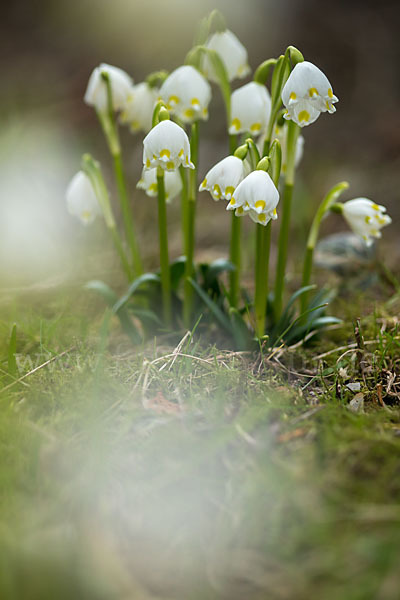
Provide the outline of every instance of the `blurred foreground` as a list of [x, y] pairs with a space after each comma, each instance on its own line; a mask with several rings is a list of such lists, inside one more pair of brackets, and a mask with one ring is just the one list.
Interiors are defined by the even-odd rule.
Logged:
[[[359, 374], [352, 326], [346, 323], [310, 350], [291, 350], [256, 357], [248, 353], [220, 352], [186, 336], [175, 348], [167, 338], [138, 352], [129, 348], [113, 324], [109, 346], [97, 335], [102, 317], [101, 306], [87, 308], [78, 290], [69, 296], [37, 292], [4, 308], [0, 339], [8, 340], [9, 322], [18, 321], [16, 375], [7, 375], [7, 360], [1, 361], [0, 474], [0, 596], [9, 600], [81, 599], [85, 600], [252, 599], [397, 600], [399, 585], [400, 514], [399, 509], [400, 420], [398, 387], [392, 376], [396, 373], [399, 343], [395, 321], [388, 316], [399, 304], [383, 304], [375, 316], [362, 320], [365, 345], [363, 378]], [[6, 356], [6, 347], [0, 344], [0, 356]]]

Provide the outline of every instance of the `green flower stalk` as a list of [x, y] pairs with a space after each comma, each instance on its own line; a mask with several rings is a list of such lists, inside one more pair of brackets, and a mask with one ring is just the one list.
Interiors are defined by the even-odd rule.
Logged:
[[195, 167], [190, 173], [187, 187], [183, 176], [182, 213], [184, 252], [186, 257], [183, 316], [185, 327], [190, 328], [192, 321], [194, 291], [190, 281], [194, 273], [195, 222], [197, 193], [197, 179], [199, 132], [199, 120], [208, 120], [208, 106], [211, 99], [211, 86], [195, 65], [186, 64], [175, 69], [165, 80], [160, 89], [160, 96], [166, 107], [179, 123], [191, 126], [191, 138], [190, 143], [191, 157]]
[[94, 106], [108, 144], [110, 152], [113, 158], [114, 169], [126, 237], [130, 249], [134, 275], [138, 276], [143, 273], [143, 269], [133, 224], [132, 213], [129, 205], [129, 201], [123, 168], [118, 129], [115, 117], [115, 111], [123, 109], [132, 87], [132, 80], [125, 72], [120, 69], [103, 64], [92, 72], [85, 95], [85, 102]]
[[271, 219], [277, 219], [276, 207], [279, 200], [279, 193], [270, 176], [266, 171], [270, 166], [269, 158], [264, 158], [257, 164], [257, 168], [244, 178], [234, 191], [234, 195], [228, 205], [226, 210], [235, 210], [236, 216], [245, 216], [247, 213], [257, 226], [256, 239], [255, 293], [255, 329], [257, 337], [260, 338], [264, 335], [265, 325], [266, 299], [267, 290], [269, 251], [269, 236], [268, 225]]
[[191, 159], [194, 167], [189, 174], [189, 179], [188, 192], [186, 196], [187, 202], [186, 209], [183, 214], [186, 219], [185, 257], [186, 255], [185, 272], [184, 295], [184, 304], [183, 311], [184, 323], [187, 328], [191, 327], [193, 304], [194, 290], [190, 282], [194, 273], [194, 258], [195, 236], [195, 219], [196, 211], [197, 189], [198, 148], [199, 140], [199, 126], [198, 121], [192, 123], [190, 145]]
[[[199, 191], [209, 191], [213, 199], [217, 201], [224, 199], [230, 202], [236, 188], [248, 173], [247, 164], [243, 162], [248, 153], [248, 146], [245, 144], [238, 148], [233, 155], [231, 154], [220, 161], [209, 170], [199, 187]], [[230, 249], [230, 257], [232, 264], [236, 267], [230, 274], [230, 305], [236, 308], [239, 295], [240, 251], [240, 231], [241, 222], [237, 215], [232, 213]]]
[[187, 173], [185, 169], [180, 165], [179, 170], [182, 185], [181, 194], [181, 232], [182, 242], [183, 254], [186, 255], [186, 248], [188, 247], [187, 228], [186, 223], [187, 225], [188, 191], [188, 184]]
[[281, 94], [282, 101], [286, 109], [284, 116], [289, 122], [287, 134], [287, 161], [283, 199], [283, 211], [279, 242], [278, 258], [275, 289], [274, 308], [275, 318], [278, 319], [282, 310], [285, 272], [287, 259], [289, 231], [292, 199], [295, 175], [296, 147], [299, 134], [299, 128], [307, 126], [314, 122], [322, 112], [334, 113], [336, 109], [333, 105], [339, 100], [333, 93], [330, 82], [321, 70], [311, 63], [307, 62], [296, 48], [289, 46], [285, 54], [286, 64], [289, 65], [289, 58], [294, 67], [287, 78], [283, 76], [282, 85], [286, 78]]
[[[271, 227], [272, 219], [276, 218], [276, 208], [265, 227], [257, 224], [256, 243], [256, 259], [255, 282], [255, 303], [256, 335], [259, 340], [265, 335], [265, 327], [268, 291], [269, 269], [271, 238]], [[257, 167], [259, 169], [264, 169], [269, 171], [274, 185], [277, 190], [281, 169], [281, 150], [279, 142], [276, 139], [271, 148], [270, 157], [261, 159]]]
[[158, 200], [158, 215], [159, 237], [160, 258], [161, 280], [162, 293], [163, 313], [164, 322], [167, 327], [171, 326], [172, 316], [171, 289], [171, 282], [169, 262], [168, 237], [167, 224], [166, 202], [164, 180], [164, 171], [161, 167], [157, 167], [157, 174]]
[[121, 262], [122, 267], [129, 281], [133, 280], [134, 274], [132, 268], [125, 254], [122, 242], [116, 224], [108, 192], [101, 170], [99, 162], [93, 159], [89, 154], [85, 154], [82, 159], [82, 170], [89, 180], [97, 199], [103, 215], [105, 223], [109, 231]]
[[[230, 297], [230, 303], [232, 307], [237, 308], [239, 299], [240, 287], [241, 255], [240, 246], [241, 248], [241, 232], [242, 228], [240, 219], [232, 211], [231, 222], [230, 244], [229, 255], [230, 261], [235, 268], [229, 273]], [[237, 144], [237, 135], [230, 134], [229, 137], [230, 155], [234, 155]], [[228, 106], [226, 106], [226, 110], [228, 110]]]
[[300, 129], [293, 121], [288, 122], [287, 141], [287, 156], [285, 180], [282, 203], [282, 217], [278, 242], [278, 256], [276, 272], [274, 299], [274, 311], [275, 319], [279, 319], [282, 309], [286, 267], [288, 251], [289, 233], [293, 192], [295, 176], [295, 164], [297, 141]]
[[[308, 286], [310, 283], [312, 268], [314, 250], [318, 239], [319, 229], [323, 218], [329, 211], [333, 209], [335, 203], [339, 197], [350, 185], [346, 182], [341, 182], [332, 187], [322, 201], [316, 213], [311, 226], [307, 242], [306, 251], [303, 264], [302, 287]], [[308, 302], [308, 293], [303, 293], [301, 297], [301, 314], [306, 313]]]
[[[197, 39], [202, 43], [194, 46], [185, 59], [185, 64], [192, 65], [202, 70], [206, 77], [218, 84], [225, 106], [227, 129], [231, 128], [231, 90], [230, 81], [237, 77], [244, 77], [249, 71], [247, 60], [247, 51], [232, 32], [226, 29], [219, 17], [220, 13], [213, 10], [208, 21], [204, 21], [201, 36]], [[230, 249], [230, 260], [235, 268], [229, 273], [230, 283], [230, 305], [236, 308], [238, 304], [240, 281], [240, 266], [241, 224], [234, 213], [231, 222]], [[229, 137], [229, 152], [233, 155], [237, 145], [237, 136], [232, 133]], [[216, 32], [207, 37], [214, 23], [218, 23]]]
[[191, 161], [190, 143], [186, 132], [177, 124], [169, 120], [169, 113], [161, 102], [154, 110], [153, 120], [154, 126], [143, 141], [144, 148], [143, 155], [144, 169], [157, 168], [158, 211], [160, 244], [160, 260], [164, 318], [167, 326], [171, 325], [171, 287], [169, 263], [167, 228], [166, 203], [164, 177], [164, 171], [173, 172], [182, 167], [189, 168], [195, 171], [195, 166]]

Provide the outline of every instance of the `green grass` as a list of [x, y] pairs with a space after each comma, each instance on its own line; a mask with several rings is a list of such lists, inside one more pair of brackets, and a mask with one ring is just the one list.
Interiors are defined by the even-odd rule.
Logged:
[[[252, 599], [396, 600], [400, 586], [400, 407], [397, 384], [400, 335], [395, 317], [400, 298], [380, 302], [375, 313], [361, 320], [360, 335], [344, 311], [345, 325], [328, 332], [311, 347], [256, 355], [218, 350], [199, 337], [185, 338], [179, 346], [166, 338], [133, 350], [121, 334], [118, 323], [111, 320], [110, 338], [98, 337], [103, 321], [103, 306], [80, 291], [28, 298], [20, 297], [3, 308], [0, 326], [0, 595], [8, 600], [89, 599], [191, 600]], [[8, 358], [13, 322], [16, 326], [16, 366]], [[362, 394], [363, 405], [354, 413], [348, 406], [356, 393]], [[351, 314], [368, 314], [354, 299]], [[348, 384], [360, 384], [360, 392], [350, 391]], [[53, 358], [47, 365], [16, 381]]]

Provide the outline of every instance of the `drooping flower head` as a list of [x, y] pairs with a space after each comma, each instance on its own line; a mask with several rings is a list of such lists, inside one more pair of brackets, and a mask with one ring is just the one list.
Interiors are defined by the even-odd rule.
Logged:
[[314, 122], [319, 116], [321, 112], [325, 112], [334, 113], [336, 109], [333, 104], [339, 101], [333, 93], [331, 84], [325, 75], [318, 67], [307, 61], [304, 61], [297, 64], [289, 76], [282, 91], [282, 101], [287, 110], [284, 118], [293, 120], [296, 124], [302, 127], [306, 126]]
[[207, 80], [192, 66], [186, 65], [178, 68], [169, 75], [162, 85], [160, 91], [160, 96], [167, 106], [169, 110], [185, 123], [191, 123], [199, 119], [207, 120], [208, 116], [208, 106], [211, 99], [211, 88]]
[[[210, 36], [205, 45], [208, 48], [217, 52], [222, 60], [226, 70], [229, 81], [239, 78], [244, 78], [249, 74], [250, 70], [247, 58], [247, 50], [233, 33], [228, 29], [222, 32], [216, 32]], [[205, 54], [202, 64], [202, 69], [206, 77], [217, 84], [219, 80], [209, 58]]]
[[222, 199], [231, 200], [234, 191], [247, 174], [247, 163], [232, 155], [221, 160], [209, 170], [199, 187], [199, 191], [208, 190], [215, 201]]
[[101, 209], [97, 199], [96, 195], [89, 178], [83, 171], [80, 171], [74, 175], [67, 188], [66, 193], [66, 200], [68, 212], [79, 219], [85, 225], [91, 224], [97, 216], [101, 214]]
[[245, 177], [235, 190], [234, 195], [227, 206], [227, 210], [235, 210], [236, 216], [243, 216], [247, 213], [253, 221], [262, 225], [267, 225], [271, 219], [277, 219], [277, 213], [276, 208], [279, 201], [279, 193], [269, 174], [261, 170], [255, 170]]
[[[282, 165], [281, 168], [283, 175], [286, 171], [287, 161], [287, 122], [280, 128], [277, 124], [274, 130], [274, 134], [273, 138], [277, 138], [280, 143], [282, 156], [281, 154]], [[301, 160], [303, 156], [304, 150], [304, 138], [301, 134], [297, 136], [296, 144], [295, 157], [295, 167], [297, 167]], [[260, 154], [262, 154], [265, 140], [267, 134], [262, 134], [258, 140], [257, 144]]]
[[267, 128], [271, 109], [271, 99], [266, 87], [259, 83], [253, 81], [239, 88], [232, 93], [231, 98], [231, 123], [229, 130], [229, 134], [246, 133], [248, 132], [254, 135], [258, 135]]
[[153, 112], [158, 96], [158, 90], [150, 87], [145, 81], [132, 87], [126, 100], [124, 108], [120, 115], [120, 119], [121, 123], [128, 124], [132, 132], [134, 133], [140, 130], [147, 132], [151, 129]]
[[89, 79], [84, 98], [85, 103], [96, 108], [100, 112], [105, 112], [107, 109], [107, 85], [102, 76], [102, 73], [107, 73], [110, 81], [112, 98], [113, 109], [116, 111], [123, 109], [133, 84], [132, 78], [124, 71], [116, 67], [103, 63], [94, 69]]
[[190, 145], [188, 137], [185, 131], [177, 124], [169, 120], [163, 120], [156, 125], [147, 135], [144, 140], [143, 163], [146, 169], [153, 168], [159, 166], [167, 171], [172, 171], [177, 169], [181, 165], [188, 168], [195, 168], [190, 159]]
[[[138, 182], [136, 187], [144, 190], [147, 196], [154, 197], [158, 195], [157, 168], [149, 169], [144, 168], [142, 172], [141, 178]], [[178, 171], [166, 171], [164, 176], [165, 196], [168, 203], [182, 191], [182, 181]]]
[[385, 226], [392, 222], [390, 216], [386, 214], [386, 207], [376, 204], [366, 198], [357, 198], [341, 204], [343, 216], [355, 234], [361, 237], [365, 242], [367, 246], [371, 246], [373, 242], [373, 238], [380, 238], [382, 234], [380, 230]]

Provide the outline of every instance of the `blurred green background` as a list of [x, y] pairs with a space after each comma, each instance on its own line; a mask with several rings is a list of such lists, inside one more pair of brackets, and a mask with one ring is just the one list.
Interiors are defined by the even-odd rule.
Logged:
[[[307, 59], [315, 63], [327, 74], [340, 101], [335, 116], [324, 115], [313, 125], [305, 129], [306, 147], [299, 177], [302, 203], [298, 202], [296, 218], [298, 238], [304, 239], [306, 227], [316, 205], [328, 188], [338, 180], [348, 179], [351, 184], [348, 198], [364, 195], [388, 206], [395, 223], [385, 232], [384, 253], [390, 245], [391, 262], [397, 263], [398, 173], [400, 167], [399, 58], [398, 28], [400, 23], [399, 2], [340, 1], [322, 4], [316, 0], [249, 0], [245, 3], [224, 0], [195, 2], [188, 0], [91, 0], [71, 1], [34, 0], [10, 3], [0, 23], [1, 109], [0, 174], [0, 282], [16, 285], [52, 278], [76, 277], [83, 259], [99, 250], [103, 236], [101, 223], [86, 231], [65, 210], [64, 191], [71, 177], [79, 169], [81, 153], [89, 150], [108, 169], [107, 150], [93, 111], [83, 103], [83, 96], [91, 70], [102, 61], [119, 66], [129, 72], [138, 84], [149, 72], [163, 68], [170, 70], [180, 65], [191, 46], [197, 22], [216, 7], [225, 14], [228, 26], [248, 48], [252, 70], [264, 59], [279, 55], [289, 43], [298, 46]], [[134, 136], [123, 130], [124, 160], [132, 191], [142, 246], [150, 267], [154, 266], [155, 203], [134, 188], [141, 171], [142, 135]], [[199, 254], [226, 254], [228, 229], [224, 207], [201, 194], [198, 226]], [[202, 127], [200, 178], [214, 162], [225, 155], [227, 146], [222, 102], [218, 90], [214, 89], [209, 122]], [[171, 228], [178, 230], [179, 206], [170, 208]], [[180, 254], [180, 240], [178, 234], [171, 240], [171, 254]], [[340, 219], [335, 217], [328, 226], [333, 230], [346, 229]], [[88, 269], [95, 276], [99, 262], [96, 256]], [[109, 172], [109, 187], [114, 186]]]

